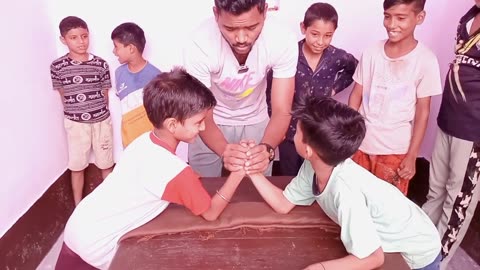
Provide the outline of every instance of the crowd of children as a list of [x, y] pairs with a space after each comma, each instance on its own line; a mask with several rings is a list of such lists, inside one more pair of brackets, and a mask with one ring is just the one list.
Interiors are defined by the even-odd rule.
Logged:
[[[142, 27], [132, 22], [122, 23], [112, 31], [113, 51], [121, 65], [115, 72], [116, 95], [120, 99], [122, 118], [121, 131], [124, 150], [113, 170], [113, 132], [108, 103], [108, 91], [112, 86], [108, 62], [89, 52], [89, 32], [87, 24], [80, 18], [72, 16], [64, 18], [59, 25], [62, 42], [70, 52], [52, 62], [51, 75], [54, 89], [58, 91], [63, 102], [73, 192], [76, 208], [66, 225], [64, 243], [56, 269], [107, 269], [116, 250], [117, 242], [123, 234], [144, 224], [158, 215], [171, 203], [181, 204], [207, 220], [215, 220], [227, 205], [241, 181], [249, 178], [266, 202], [277, 212], [287, 213], [296, 205], [310, 205], [316, 201], [328, 216], [341, 227], [341, 237], [349, 256], [312, 265], [305, 269], [375, 269], [383, 264], [384, 252], [399, 252], [412, 269], [444, 269], [464, 236], [479, 198], [477, 182], [480, 171], [480, 105], [479, 101], [480, 21], [480, 0], [461, 19], [457, 31], [456, 57], [448, 72], [438, 119], [438, 132], [431, 163], [428, 200], [422, 209], [406, 198], [409, 182], [416, 173], [415, 163], [429, 120], [431, 97], [443, 93], [437, 56], [415, 37], [415, 28], [425, 20], [425, 0], [383, 0], [384, 24], [388, 37], [365, 49], [358, 61], [352, 54], [330, 44], [338, 24], [338, 15], [332, 4], [316, 3], [308, 7], [300, 27], [304, 38], [297, 43], [290, 33], [279, 33], [275, 23], [266, 19], [266, 0], [237, 1], [215, 0], [214, 18], [201, 25], [186, 47], [184, 65], [163, 73], [143, 57], [146, 41]], [[84, 169], [88, 166], [91, 148], [104, 181], [83, 200]], [[278, 189], [263, 176], [270, 173], [277, 146], [280, 154], [281, 174], [295, 176], [285, 190]], [[231, 172], [223, 185], [211, 198], [202, 186], [199, 177], [220, 175], [222, 166]], [[190, 143], [189, 165], [174, 155], [179, 142]], [[330, 98], [348, 87], [354, 82], [347, 106]], [[270, 100], [271, 116], [267, 112], [267, 92], [272, 94]], [[273, 76], [266, 82], [270, 68]]]

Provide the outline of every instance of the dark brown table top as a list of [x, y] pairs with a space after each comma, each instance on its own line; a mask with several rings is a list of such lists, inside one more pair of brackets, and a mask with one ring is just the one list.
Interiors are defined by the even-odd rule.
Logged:
[[[110, 269], [114, 270], [133, 269], [143, 270], [164, 269], [262, 269], [286, 270], [302, 269], [310, 264], [321, 261], [343, 257], [347, 254], [339, 237], [339, 227], [332, 221], [328, 219], [317, 205], [300, 209], [318, 215], [322, 225], [305, 228], [273, 227], [264, 228], [260, 227], [240, 227], [218, 230], [213, 229], [157, 235], [154, 233], [156, 226], [162, 226], [161, 215], [143, 226], [133, 231], [131, 235], [120, 242], [118, 250], [112, 263]], [[246, 178], [240, 185], [232, 199], [232, 203], [237, 207], [244, 205], [254, 205], [264, 201], [250, 181]], [[405, 270], [409, 268], [399, 253], [385, 254], [385, 265], [379, 269], [397, 270]], [[207, 191], [212, 195], [224, 182], [225, 178], [204, 178], [202, 181]], [[270, 177], [270, 181], [279, 187], [284, 188], [290, 181], [292, 177]], [[179, 210], [179, 206], [171, 205], [164, 212], [164, 218], [169, 218], [168, 214]], [[199, 218], [196, 222], [204, 223], [203, 219]], [[232, 214], [225, 209], [225, 216]], [[277, 216], [283, 218], [290, 215]], [[292, 217], [299, 217], [293, 213]]]

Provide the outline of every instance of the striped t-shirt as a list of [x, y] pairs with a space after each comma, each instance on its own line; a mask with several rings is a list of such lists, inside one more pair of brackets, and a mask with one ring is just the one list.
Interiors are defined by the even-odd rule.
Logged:
[[71, 59], [67, 54], [52, 62], [50, 69], [53, 86], [55, 90], [63, 89], [64, 94], [63, 98], [65, 118], [78, 122], [89, 123], [94, 123], [102, 121], [109, 117], [110, 113], [107, 107], [107, 102], [103, 94], [102, 90], [108, 90], [111, 86], [109, 67], [106, 61], [99, 57], [94, 55], [90, 55], [90, 59], [84, 62]]

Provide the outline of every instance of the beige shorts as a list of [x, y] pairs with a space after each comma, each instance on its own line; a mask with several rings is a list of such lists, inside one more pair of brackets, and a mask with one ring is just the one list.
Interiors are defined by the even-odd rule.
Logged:
[[69, 157], [68, 168], [73, 171], [81, 171], [88, 167], [91, 147], [93, 149], [95, 160], [95, 165], [100, 169], [107, 169], [113, 166], [113, 135], [112, 122], [110, 117], [109, 117], [103, 121], [96, 123], [80, 123], [64, 118], [64, 124], [67, 136]]

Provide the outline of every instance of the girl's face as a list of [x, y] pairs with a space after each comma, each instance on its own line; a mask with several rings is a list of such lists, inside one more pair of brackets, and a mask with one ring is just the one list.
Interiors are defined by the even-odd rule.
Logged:
[[335, 30], [335, 26], [332, 22], [320, 20], [315, 20], [307, 27], [302, 22], [300, 26], [303, 35], [304, 33], [306, 42], [305, 43], [307, 48], [311, 53], [316, 54], [322, 54], [325, 49], [329, 46], [332, 40]]

